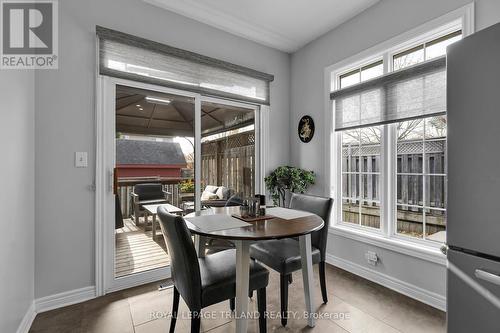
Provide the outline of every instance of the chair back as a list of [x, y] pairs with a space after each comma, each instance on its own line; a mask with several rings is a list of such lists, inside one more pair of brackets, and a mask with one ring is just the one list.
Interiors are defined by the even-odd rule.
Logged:
[[171, 214], [163, 207], [158, 208], [158, 215], [160, 222], [161, 228], [168, 250], [171, 262], [171, 275], [175, 286], [190, 309], [201, 309], [201, 280], [200, 271], [197, 254], [189, 231], [184, 220], [181, 216]]
[[289, 208], [298, 210], [307, 211], [315, 214], [322, 218], [325, 224], [324, 224], [323, 228], [311, 234], [311, 241], [312, 245], [320, 250], [322, 262], [326, 259], [326, 249], [328, 234], [329, 220], [332, 207], [333, 199], [324, 197], [293, 193], [292, 192]]
[[134, 186], [134, 193], [139, 196], [139, 201], [145, 200], [164, 199], [164, 196], [162, 184], [152, 183], [145, 183], [143, 184], [138, 184]]
[[226, 201], [225, 207], [238, 206], [244, 205], [243, 204], [243, 199], [237, 194], [233, 195]]

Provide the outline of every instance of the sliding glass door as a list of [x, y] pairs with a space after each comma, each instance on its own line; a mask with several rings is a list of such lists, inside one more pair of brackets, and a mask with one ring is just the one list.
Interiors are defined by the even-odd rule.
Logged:
[[223, 101], [208, 100], [202, 101], [201, 108], [201, 179], [200, 183], [202, 191], [201, 198], [201, 204], [202, 208], [240, 205], [245, 198], [252, 197], [258, 192], [257, 186], [256, 171], [259, 165], [258, 160], [258, 145], [256, 145], [256, 129], [257, 109], [251, 106]]
[[183, 216], [199, 210], [238, 205], [246, 198], [260, 192], [260, 108], [254, 105], [205, 97], [197, 94], [118, 79], [104, 78], [104, 127], [105, 163], [102, 171], [110, 183], [105, 192], [104, 247], [105, 293], [145, 283], [167, 279], [170, 275], [168, 250], [163, 238], [156, 215], [158, 207], [163, 206], [171, 213]]
[[115, 211], [115, 254], [114, 271], [115, 279], [160, 268], [168, 267], [170, 260], [156, 217], [156, 212], [159, 206], [163, 206], [173, 213], [181, 215], [194, 211], [195, 173], [194, 129], [195, 107], [195, 99], [191, 97], [131, 87], [117, 84], [115, 100], [115, 199], [117, 207]]

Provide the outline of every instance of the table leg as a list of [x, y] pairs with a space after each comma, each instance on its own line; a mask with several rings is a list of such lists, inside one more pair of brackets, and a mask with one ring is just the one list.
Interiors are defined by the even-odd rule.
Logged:
[[307, 234], [299, 237], [301, 259], [305, 301], [306, 308], [306, 312], [309, 314], [308, 319], [308, 327], [315, 327], [315, 319], [311, 316], [314, 312], [313, 306], [314, 302], [314, 292], [313, 277], [312, 258], [311, 235]]
[[201, 258], [205, 257], [205, 248], [206, 238], [197, 234], [195, 234], [194, 237], [194, 242], [195, 248], [199, 258]]
[[157, 220], [157, 216], [158, 215], [154, 214], [152, 216], [152, 239], [155, 240], [156, 238], [156, 228]]
[[247, 316], [249, 304], [249, 276], [250, 260], [249, 251], [250, 241], [239, 240], [235, 241], [236, 249], [236, 321], [236, 333], [246, 333], [247, 331], [248, 323]]

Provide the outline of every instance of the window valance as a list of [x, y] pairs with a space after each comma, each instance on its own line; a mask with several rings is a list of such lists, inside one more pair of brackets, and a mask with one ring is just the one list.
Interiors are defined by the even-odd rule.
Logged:
[[274, 80], [274, 76], [241, 66], [205, 56], [113, 30], [97, 26], [96, 31], [99, 42], [99, 74], [127, 79], [201, 93], [201, 94], [246, 101], [254, 103], [269, 105], [270, 95], [270, 82]]

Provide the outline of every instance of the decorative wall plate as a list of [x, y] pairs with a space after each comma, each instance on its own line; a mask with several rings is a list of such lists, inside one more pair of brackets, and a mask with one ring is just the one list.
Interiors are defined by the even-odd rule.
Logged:
[[311, 141], [314, 135], [315, 129], [314, 121], [313, 121], [312, 117], [311, 117], [307, 115], [301, 118], [298, 125], [298, 132], [299, 138], [302, 142], [307, 143]]

